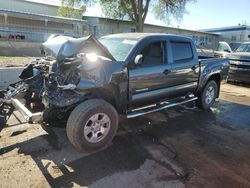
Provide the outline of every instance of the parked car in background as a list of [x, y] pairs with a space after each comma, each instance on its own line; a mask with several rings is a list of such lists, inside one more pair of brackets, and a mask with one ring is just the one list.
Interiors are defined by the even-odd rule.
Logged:
[[215, 56], [214, 50], [212, 49], [206, 49], [199, 47], [201, 46], [196, 46], [197, 52], [198, 57], [203, 58], [214, 58]]
[[230, 62], [230, 68], [228, 78], [229, 81], [234, 81], [246, 83], [250, 83], [250, 42], [248, 42], [241, 44], [235, 51], [235, 52], [229, 54], [225, 57], [229, 58]]
[[214, 53], [215, 57], [219, 57], [224, 58], [227, 57], [225, 56], [235, 51], [241, 44], [240, 42], [235, 42], [229, 43], [222, 41], [220, 41], [216, 50]]

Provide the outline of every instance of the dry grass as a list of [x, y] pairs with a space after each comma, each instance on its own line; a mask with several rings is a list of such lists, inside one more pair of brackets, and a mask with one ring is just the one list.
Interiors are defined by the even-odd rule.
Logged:
[[36, 57], [20, 57], [4, 56], [0, 56], [0, 67], [23, 67], [28, 64], [32, 61], [36, 59]]

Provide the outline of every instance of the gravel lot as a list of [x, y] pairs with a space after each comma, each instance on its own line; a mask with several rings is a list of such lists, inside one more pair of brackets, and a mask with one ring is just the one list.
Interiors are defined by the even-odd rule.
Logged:
[[[250, 187], [250, 152], [249, 148], [250, 142], [250, 88], [227, 84], [222, 86], [220, 99], [211, 110], [202, 111], [194, 107], [182, 106], [142, 117], [122, 122], [119, 130], [111, 146], [101, 151], [94, 153], [78, 153], [68, 142], [65, 131], [65, 123], [60, 123], [46, 132], [38, 125], [32, 125], [18, 122], [13, 115], [9, 121], [8, 126], [0, 134], [0, 174], [1, 178], [0, 187], [137, 187], [188, 187], [192, 188], [205, 187], [213, 188], [230, 187]], [[15, 115], [21, 119], [20, 115], [16, 111]]]

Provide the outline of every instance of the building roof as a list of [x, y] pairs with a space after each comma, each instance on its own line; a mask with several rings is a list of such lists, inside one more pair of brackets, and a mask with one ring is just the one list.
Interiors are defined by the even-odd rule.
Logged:
[[[48, 6], [51, 6], [57, 8], [61, 6], [61, 0], [18, 0], [16, 1], [20, 1], [27, 2], [37, 4]], [[74, 9], [79, 10], [79, 9], [80, 8], [74, 7]]]
[[36, 19], [40, 20], [41, 18], [50, 20], [54, 20], [60, 22], [72, 22], [83, 23], [87, 23], [87, 21], [85, 20], [72, 18], [68, 18], [56, 16], [45, 15], [41, 14], [37, 14], [25, 12], [12, 10], [2, 9], [0, 9], [0, 14], [7, 14], [18, 17], [23, 17], [32, 19]]
[[[177, 30], [190, 32], [194, 32], [202, 34], [206, 34], [211, 35], [218, 36], [219, 34], [207, 32], [203, 31], [191, 30], [179, 28], [172, 27], [160, 25], [150, 24], [146, 23], [143, 25], [149, 26], [160, 27], [164, 29], [172, 29]], [[127, 22], [131, 23], [131, 21], [129, 20], [124, 20], [112, 18], [103, 17], [93, 16], [89, 16], [83, 15], [83, 19], [92, 18], [100, 19], [109, 20], [121, 22]]]
[[20, 1], [24, 1], [33, 3], [42, 4], [48, 5], [51, 6], [59, 7], [61, 5], [60, 2], [61, 1], [53, 0], [42, 0], [44, 1], [38, 0], [18, 0]]
[[205, 29], [199, 31], [212, 32], [222, 32], [235, 31], [250, 30], [250, 26], [246, 25], [237, 25], [239, 26], [235, 26], [223, 27], [217, 28]]

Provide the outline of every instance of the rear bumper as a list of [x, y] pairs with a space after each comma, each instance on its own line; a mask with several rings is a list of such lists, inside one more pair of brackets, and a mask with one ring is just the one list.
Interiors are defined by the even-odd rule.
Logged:
[[230, 66], [229, 72], [228, 75], [228, 80], [231, 81], [236, 81], [246, 83], [250, 83], [250, 69], [240, 68]]

